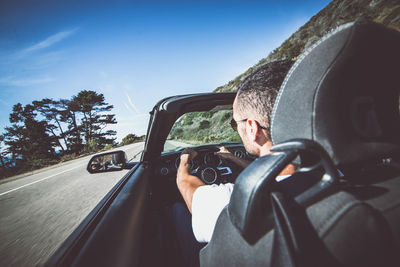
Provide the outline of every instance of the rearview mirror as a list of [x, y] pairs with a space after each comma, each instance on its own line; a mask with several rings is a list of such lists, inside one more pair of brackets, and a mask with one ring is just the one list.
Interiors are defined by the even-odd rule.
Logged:
[[124, 151], [118, 150], [120, 151], [116, 151], [99, 154], [92, 157], [89, 162], [87, 166], [87, 170], [89, 173], [108, 172], [113, 171], [117, 171], [121, 170], [125, 168], [127, 164], [126, 159], [126, 155]]

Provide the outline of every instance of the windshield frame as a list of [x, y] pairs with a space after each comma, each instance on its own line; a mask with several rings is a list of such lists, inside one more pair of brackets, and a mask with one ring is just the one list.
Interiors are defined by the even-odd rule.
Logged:
[[152, 111], [148, 129], [144, 151], [142, 155], [142, 161], [146, 162], [150, 162], [151, 160], [160, 156], [163, 150], [166, 139], [175, 121], [184, 113], [196, 111], [208, 111], [219, 105], [231, 105], [233, 102], [237, 92], [224, 92], [222, 93], [204, 93], [198, 94], [182, 95], [165, 98], [158, 102], [155, 106]]

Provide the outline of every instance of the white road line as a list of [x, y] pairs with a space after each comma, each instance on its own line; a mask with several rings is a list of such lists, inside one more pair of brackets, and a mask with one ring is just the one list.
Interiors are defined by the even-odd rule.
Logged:
[[66, 170], [63, 171], [56, 174], [51, 175], [47, 177], [41, 179], [27, 184], [21, 186], [10, 190], [2, 193], [0, 193], [0, 196], [5, 195], [9, 193], [13, 192], [22, 188], [35, 184], [45, 180], [49, 179], [66, 172], [70, 171], [79, 167], [85, 166], [86, 164], [84, 165], [80, 165], [70, 169]]

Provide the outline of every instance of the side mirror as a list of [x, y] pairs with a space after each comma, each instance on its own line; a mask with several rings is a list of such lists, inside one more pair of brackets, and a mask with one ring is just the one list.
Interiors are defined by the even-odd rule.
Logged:
[[129, 169], [133, 167], [131, 163], [126, 161], [126, 155], [124, 151], [119, 150], [119, 151], [108, 152], [96, 155], [91, 158], [87, 166], [87, 171], [90, 173], [108, 172], [113, 171], [117, 171], [125, 169]]

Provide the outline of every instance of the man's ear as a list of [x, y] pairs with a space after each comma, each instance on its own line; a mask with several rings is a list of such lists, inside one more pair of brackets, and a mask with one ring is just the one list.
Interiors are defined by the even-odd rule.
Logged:
[[258, 126], [256, 121], [251, 119], [248, 119], [246, 122], [246, 131], [249, 136], [250, 140], [255, 141], [260, 133], [259, 130], [260, 130]]

